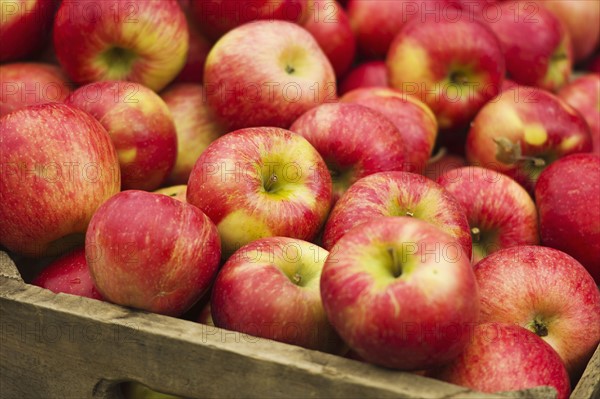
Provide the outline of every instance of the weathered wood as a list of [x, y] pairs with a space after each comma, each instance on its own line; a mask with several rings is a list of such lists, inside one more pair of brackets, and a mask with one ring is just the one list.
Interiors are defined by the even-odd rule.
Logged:
[[416, 375], [389, 370], [327, 354], [173, 318], [134, 310], [77, 296], [58, 294], [24, 283], [0, 261], [0, 398], [90, 398], [115, 399], [120, 397], [115, 384], [131, 380], [138, 381], [156, 390], [192, 398], [220, 397], [269, 398], [277, 397], [296, 398], [371, 398], [490, 399], [494, 398], [549, 399], [555, 397], [555, 391], [549, 387], [502, 394], [482, 394], [460, 387]]

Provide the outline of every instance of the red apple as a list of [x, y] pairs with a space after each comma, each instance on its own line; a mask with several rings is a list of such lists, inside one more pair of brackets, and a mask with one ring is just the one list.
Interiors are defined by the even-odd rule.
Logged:
[[582, 114], [589, 126], [591, 131], [593, 144], [593, 151], [600, 156], [600, 74], [587, 74], [579, 77], [562, 88], [558, 94], [563, 100]]
[[293, 132], [300, 134], [309, 141], [324, 159], [332, 176], [333, 188], [333, 202], [337, 201], [342, 194], [356, 181], [361, 178], [381, 171], [398, 170], [404, 170], [407, 162], [406, 154], [408, 148], [402, 136], [394, 124], [383, 115], [361, 105], [356, 104], [336, 103], [334, 104], [324, 104], [308, 111], [295, 121], [290, 128]]
[[62, 102], [71, 93], [71, 87], [66, 77], [60, 68], [51, 64], [35, 63], [13, 63], [0, 65], [0, 117], [15, 110], [23, 108], [27, 106], [42, 104], [50, 102]]
[[588, 71], [595, 73], [600, 74], [600, 54], [598, 54], [594, 56], [587, 67]]
[[64, 102], [79, 108], [91, 114], [106, 128], [117, 150], [121, 169], [123, 189], [132, 189], [153, 190], [159, 187], [167, 177], [175, 164], [177, 152], [177, 135], [172, 116], [166, 104], [156, 93], [138, 83], [118, 81], [108, 81], [88, 84], [74, 91]]
[[7, 1], [3, 0], [0, 7], [0, 43], [2, 43], [2, 50], [0, 53], [0, 62], [14, 61], [28, 57], [41, 50], [47, 40], [51, 28], [55, 10], [56, 2], [53, 0], [17, 0]]
[[388, 87], [387, 68], [384, 61], [369, 61], [361, 64], [354, 68], [345, 76], [340, 85], [339, 92], [340, 94], [344, 94], [358, 88], [375, 87]]
[[210, 302], [208, 302], [201, 310], [197, 318], [197, 322], [203, 324], [210, 326], [215, 326], [212, 316]]
[[229, 32], [216, 43], [209, 54], [205, 69], [204, 82], [209, 104], [229, 130], [251, 127], [268, 126], [288, 128], [295, 119], [308, 110], [324, 102], [330, 102], [336, 100], [335, 74], [327, 58], [311, 34], [294, 23], [279, 21], [260, 21], [243, 25]]
[[477, 288], [469, 259], [455, 239], [428, 222], [408, 217], [381, 217], [353, 228], [336, 243], [325, 263], [321, 277], [321, 297], [330, 322], [350, 348], [366, 361], [382, 366], [406, 370], [420, 370], [446, 364], [458, 356], [468, 344], [469, 330], [477, 321], [479, 306]]
[[196, 23], [192, 18], [188, 17], [187, 19], [189, 43], [186, 61], [182, 69], [172, 82], [177, 83], [193, 83], [202, 84], [206, 60], [213, 43], [204, 37]]
[[325, 163], [317, 151], [302, 136], [280, 128], [264, 127], [244, 129], [227, 134], [210, 144], [197, 161], [189, 179], [187, 197], [189, 203], [198, 207], [210, 217], [217, 226], [223, 246], [223, 253], [226, 258], [242, 246], [260, 238], [275, 236], [284, 236], [309, 241], [314, 238], [324, 223], [329, 211], [332, 197], [331, 179]]
[[177, 155], [175, 164], [168, 179], [172, 184], [186, 184], [192, 169], [197, 159], [210, 143], [227, 132], [217, 121], [206, 102], [205, 92], [202, 86], [197, 84], [177, 84], [170, 87], [160, 95], [170, 110], [174, 121], [177, 134]]
[[563, 22], [567, 29], [572, 40], [574, 61], [579, 62], [584, 60], [593, 53], [600, 43], [600, 26], [598, 22], [600, 19], [600, 3], [596, 0], [579, 0], [575, 1], [565, 0], [537, 0], [538, 4], [548, 9], [559, 19]]
[[540, 7], [531, 1], [506, 1], [498, 4], [498, 17], [487, 21], [489, 26], [497, 36], [502, 46], [506, 61], [506, 68], [512, 80], [520, 84], [540, 87], [548, 90], [555, 91], [568, 81], [571, 73], [573, 57], [571, 43], [567, 30], [560, 20], [544, 7]]
[[230, 30], [252, 21], [266, 20], [271, 22], [279, 20], [294, 22], [302, 22], [307, 16], [308, 0], [246, 0], [242, 1], [236, 0], [191, 0], [191, 10], [197, 22], [207, 37], [214, 40], [218, 39]]
[[589, 128], [581, 115], [569, 105], [547, 91], [537, 88], [522, 86], [506, 91], [483, 107], [474, 120], [469, 131], [466, 142], [466, 157], [470, 163], [499, 171], [513, 178], [531, 192], [540, 173], [549, 164], [559, 158], [574, 153], [592, 151], [592, 142]]
[[163, 194], [186, 203], [187, 185], [177, 185], [175, 186], [171, 186], [162, 188], [154, 191], [154, 193]]
[[563, 252], [554, 249], [538, 246], [518, 246], [499, 251], [489, 256], [475, 266], [475, 273], [480, 292], [481, 302], [480, 321], [516, 324], [531, 330], [553, 347], [562, 359], [573, 381], [576, 382], [600, 342], [600, 293], [593, 279], [581, 264]]
[[485, 323], [474, 328], [472, 339], [466, 349], [455, 361], [444, 367], [428, 372], [428, 376], [466, 387], [477, 391], [492, 393], [502, 391], [513, 391], [541, 386], [549, 386], [554, 388], [558, 394], [557, 399], [568, 399], [570, 392], [569, 378], [559, 356], [550, 346], [534, 334], [519, 326], [499, 323]]
[[62, 2], [54, 21], [53, 38], [56, 55], [62, 67], [72, 80], [78, 84], [109, 80], [126, 80], [140, 83], [158, 92], [175, 78], [185, 64], [188, 47], [188, 31], [185, 16], [176, 0], [149, 1], [145, 0], [79, 0]]
[[561, 250], [577, 259], [590, 273], [599, 286], [600, 283], [600, 156], [592, 154], [575, 154], [561, 159], [554, 163], [541, 174], [535, 189], [535, 196], [539, 214], [541, 239], [544, 245]]
[[430, 156], [436, 140], [438, 129], [436, 118], [430, 108], [415, 97], [390, 88], [383, 88], [366, 88], [354, 90], [344, 95], [339, 101], [356, 103], [370, 108], [386, 116], [397, 128], [401, 135], [407, 149], [406, 170], [414, 172], [422, 172]]
[[353, 63], [356, 50], [356, 41], [349, 22], [348, 16], [340, 4], [334, 0], [310, 0], [309, 3], [308, 17], [304, 22], [302, 26], [311, 33], [331, 63], [337, 77], [343, 76], [348, 70]]
[[321, 299], [319, 283], [324, 262], [328, 255], [327, 251], [306, 241], [282, 237], [270, 237], [257, 240], [239, 249], [225, 264], [220, 271], [215, 281], [211, 297], [211, 312], [215, 326], [317, 350], [336, 353], [342, 349], [342, 342], [328, 322]]
[[86, 261], [84, 248], [82, 247], [69, 253], [54, 261], [44, 269], [32, 282], [33, 285], [39, 286], [50, 290], [56, 293], [64, 293], [86, 297], [94, 299], [103, 300], [93, 281]]
[[99, 291], [107, 300], [122, 305], [174, 316], [182, 314], [189, 308], [207, 291], [217, 273], [220, 257], [220, 243], [216, 228], [209, 218], [196, 207], [165, 195], [133, 190], [118, 193], [103, 204], [93, 216], [86, 235], [86, 257], [93, 278]]
[[426, 177], [408, 172], [384, 172], [371, 175], [357, 181], [336, 204], [331, 213], [326, 224], [323, 236], [323, 246], [330, 250], [338, 240], [353, 227], [381, 216], [409, 216], [429, 222], [452, 237], [459, 243], [466, 254], [470, 256], [472, 249], [471, 238], [468, 221], [460, 203], [443, 188]]
[[483, 105], [499, 93], [505, 73], [504, 58], [497, 38], [486, 26], [474, 20], [462, 19], [453, 20], [442, 18], [438, 22], [413, 20], [405, 25], [391, 44], [386, 60], [389, 76], [390, 86], [407, 93], [414, 95], [429, 106], [436, 115], [440, 129], [453, 130], [466, 126], [472, 119]]
[[426, 167], [423, 173], [424, 175], [432, 180], [437, 181], [439, 177], [447, 173], [452, 170], [467, 166], [466, 160], [462, 157], [458, 155], [444, 152], [443, 154], [432, 157]]
[[499, 249], [520, 245], [539, 244], [539, 238], [537, 211], [533, 201], [525, 189], [512, 179], [493, 170], [479, 167], [470, 166], [451, 170], [437, 179], [439, 184], [445, 188], [458, 200], [465, 212], [471, 229], [473, 245], [473, 264]]
[[89, 114], [64, 104], [48, 103], [18, 110], [0, 118], [0, 140], [2, 149], [0, 156], [1, 175], [0, 184], [0, 244], [12, 251], [29, 256], [41, 257], [64, 252], [66, 245], [77, 241], [74, 236], [80, 236], [84, 233], [93, 214], [104, 201], [119, 191], [121, 182], [116, 151], [106, 130]]

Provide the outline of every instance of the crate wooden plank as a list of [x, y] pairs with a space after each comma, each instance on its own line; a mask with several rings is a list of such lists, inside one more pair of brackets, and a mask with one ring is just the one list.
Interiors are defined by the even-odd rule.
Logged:
[[546, 399], [556, 397], [552, 388], [539, 388], [503, 394], [482, 394], [460, 387], [416, 375], [389, 370], [327, 354], [173, 318], [129, 309], [111, 304], [71, 295], [59, 294], [23, 283], [10, 260], [0, 253], [0, 398], [80, 398], [87, 397], [107, 399], [120, 398], [114, 384], [132, 379], [160, 391], [195, 398], [218, 397], [235, 398], [239, 397], [336, 398], [367, 397], [409, 399], [423, 398], [438, 399], [462, 398], [469, 399], [515, 398]]

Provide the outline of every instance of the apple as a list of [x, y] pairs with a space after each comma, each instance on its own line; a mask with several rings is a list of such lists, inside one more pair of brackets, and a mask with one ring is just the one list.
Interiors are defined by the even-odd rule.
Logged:
[[543, 245], [561, 250], [577, 259], [590, 273], [598, 285], [600, 285], [600, 158], [594, 154], [575, 154], [563, 158], [550, 165], [540, 176], [535, 188], [535, 198], [539, 214], [541, 239]]
[[79, 241], [96, 209], [106, 200], [119, 191], [121, 183], [116, 152], [108, 134], [101, 124], [88, 114], [66, 104], [48, 103], [17, 110], [0, 118], [0, 141], [2, 149], [0, 153], [0, 197], [0, 244], [11, 251], [33, 257], [56, 255], [65, 251], [65, 247]]
[[408, 94], [412, 94], [428, 105], [437, 117], [439, 128], [447, 131], [459, 129], [467, 125], [483, 105], [499, 93], [505, 73], [504, 57], [498, 41], [493, 32], [477, 21], [464, 18], [453, 20], [442, 18], [438, 22], [414, 20], [405, 24], [392, 43], [386, 59], [390, 86]]
[[336, 101], [336, 91], [335, 74], [330, 63], [312, 35], [299, 26], [289, 22], [279, 21], [258, 21], [241, 26], [229, 32], [216, 43], [209, 54], [205, 67], [204, 82], [208, 103], [216, 114], [230, 131], [248, 127], [270, 126], [288, 128], [295, 119], [308, 110], [322, 103]]
[[65, 100], [65, 104], [70, 104], [87, 112], [96, 118], [109, 133], [118, 153], [121, 172], [123, 189], [140, 189], [150, 191], [158, 188], [167, 178], [176, 162], [177, 150], [177, 135], [172, 116], [167, 105], [158, 95], [148, 88], [138, 83], [121, 81], [93, 82], [77, 89]]
[[216, 228], [209, 218], [196, 207], [165, 195], [135, 190], [128, 190], [117, 194], [101, 205], [92, 218], [85, 239], [87, 261], [93, 278], [100, 293], [108, 300], [114, 303], [166, 315], [177, 316], [182, 314], [188, 309], [208, 290], [216, 275], [221, 254], [220, 242]]
[[266, 20], [270, 22], [280, 20], [301, 23], [307, 16], [308, 0], [246, 0], [242, 1], [236, 0], [191, 0], [191, 11], [197, 22], [207, 37], [214, 40], [218, 39], [225, 34], [238, 26], [254, 21]]
[[63, 1], [54, 20], [53, 41], [56, 54], [61, 66], [72, 80], [79, 85], [98, 81], [111, 80], [126, 80], [139, 83], [155, 91], [159, 91], [172, 81], [184, 66], [188, 49], [188, 31], [185, 16], [176, 0], [147, 1], [139, 0], [79, 0], [75, 2]]
[[41, 50], [47, 40], [53, 20], [56, 4], [55, 0], [14, 0], [10, 1], [2, 0], [0, 7], [0, 43], [2, 43], [2, 50], [0, 53], [0, 62], [5, 62], [19, 60], [33, 55]]
[[323, 238], [323, 246], [327, 249], [331, 249], [336, 242], [353, 227], [381, 216], [408, 216], [426, 221], [434, 225], [455, 239], [460, 245], [466, 254], [470, 255], [472, 250], [471, 235], [467, 218], [459, 202], [443, 188], [436, 183], [423, 176], [407, 172], [384, 172], [371, 175], [361, 179], [354, 184], [350, 188], [335, 205], [326, 223]]
[[163, 194], [183, 202], [186, 202], [187, 189], [187, 185], [178, 185], [172, 186], [162, 188], [154, 191], [154, 193]]
[[441, 176], [452, 170], [467, 166], [466, 160], [462, 156], [450, 153], [443, 151], [442, 153], [431, 158], [423, 172], [423, 175], [435, 181]]
[[552, 12], [557, 18], [561, 20], [566, 27], [572, 40], [574, 61], [579, 62], [584, 60], [593, 53], [600, 43], [600, 26], [598, 22], [600, 19], [600, 2], [593, 0], [580, 0], [576, 1], [562, 0], [536, 0], [539, 5], [546, 8]]
[[212, 46], [212, 42], [205, 38], [194, 19], [190, 17], [188, 13], [186, 13], [188, 29], [188, 49], [186, 61], [182, 69], [172, 82], [175, 83], [190, 83], [203, 84], [203, 77], [206, 60]]
[[579, 77], [566, 85], [559, 91], [558, 96], [582, 114], [589, 126], [591, 131], [593, 144], [593, 151], [600, 156], [600, 74], [589, 73]]
[[531, 1], [508, 1], [497, 4], [498, 14], [497, 18], [487, 20], [488, 25], [494, 32], [500, 41], [506, 61], [506, 69], [512, 80], [520, 84], [539, 87], [552, 91], [556, 91], [569, 80], [572, 68], [573, 58], [571, 43], [567, 29], [551, 12]]
[[86, 297], [94, 299], [103, 300], [101, 295], [95, 286], [90, 273], [86, 260], [84, 247], [80, 247], [54, 261], [47, 266], [42, 271], [32, 282], [33, 285], [48, 289], [56, 293], [64, 293]]
[[311, 33], [331, 63], [337, 77], [343, 76], [349, 69], [353, 63], [356, 50], [356, 42], [347, 14], [341, 5], [334, 0], [309, 0], [309, 15], [302, 25], [305, 29]]
[[529, 329], [548, 343], [560, 355], [573, 382], [576, 382], [600, 342], [600, 294], [594, 280], [581, 264], [568, 255], [555, 249], [539, 246], [517, 246], [496, 252], [480, 262], [474, 268], [480, 292], [481, 302], [480, 323], [496, 322], [516, 324]]
[[500, 171], [513, 178], [532, 193], [535, 183], [541, 172], [545, 167], [559, 158], [574, 153], [592, 151], [592, 141], [589, 128], [581, 115], [574, 109], [556, 96], [542, 89], [524, 86], [518, 86], [505, 92], [484, 106], [473, 121], [466, 140], [466, 157], [469, 163]]
[[543, 386], [553, 387], [558, 393], [557, 399], [568, 399], [570, 392], [569, 378], [560, 358], [550, 345], [529, 331], [519, 326], [499, 323], [483, 323], [474, 328], [472, 338], [464, 352], [454, 361], [448, 365], [428, 372], [427, 376], [435, 378], [481, 392], [493, 393], [503, 391], [512, 391]]
[[381, 217], [355, 227], [345, 234], [332, 248], [321, 275], [321, 297], [329, 320], [337, 332], [353, 351], [368, 362], [387, 367], [405, 370], [423, 370], [448, 363], [458, 356], [468, 344], [469, 330], [477, 321], [479, 306], [477, 287], [469, 258], [455, 239], [428, 222], [404, 216], [400, 217]]
[[600, 74], [600, 54], [596, 54], [589, 63], [587, 68], [589, 72]]
[[61, 69], [57, 66], [41, 63], [12, 63], [0, 65], [0, 117], [15, 110], [23, 108], [27, 106], [41, 104], [49, 102], [62, 102], [71, 93], [71, 86]]
[[199, 323], [204, 324], [210, 326], [215, 326], [212, 316], [212, 312], [210, 302], [208, 302], [201, 310], [198, 316], [196, 321]]
[[329, 169], [333, 185], [333, 202], [337, 201], [342, 194], [355, 182], [361, 178], [377, 172], [393, 170], [404, 170], [407, 162], [406, 156], [408, 148], [402, 136], [394, 124], [383, 115], [361, 105], [342, 103], [322, 104], [306, 112], [291, 125], [290, 130], [301, 135], [310, 142], [323, 158]]
[[171, 111], [177, 135], [177, 158], [168, 179], [172, 184], [186, 184], [195, 162], [208, 145], [226, 132], [213, 114], [206, 102], [205, 91], [202, 85], [190, 83], [186, 84], [174, 84], [161, 93], [161, 97]]
[[371, 87], [388, 87], [387, 68], [385, 62], [381, 61], [371, 61], [360, 64], [350, 71], [343, 79], [339, 88], [339, 93], [344, 94], [358, 88]]
[[452, 194], [462, 206], [467, 217], [471, 231], [473, 247], [473, 264], [499, 249], [520, 245], [539, 244], [538, 218], [535, 204], [526, 190], [511, 178], [493, 170], [474, 166], [469, 166], [451, 170], [438, 178], [437, 182]]
[[387, 87], [357, 89], [345, 94], [339, 101], [356, 103], [370, 108], [386, 116], [397, 128], [401, 135], [407, 149], [407, 165], [406, 170], [414, 172], [422, 172], [432, 152], [438, 132], [436, 117], [428, 106], [412, 96]]
[[269, 127], [243, 129], [225, 135], [210, 144], [197, 161], [191, 173], [188, 184], [187, 201], [207, 214], [217, 226], [222, 241], [224, 257], [228, 257], [240, 247], [260, 238], [275, 236], [284, 236], [309, 241], [315, 237], [326, 220], [332, 200], [332, 185], [327, 166], [319, 154], [309, 142], [301, 136], [285, 129]]
[[311, 243], [297, 239], [282, 237], [269, 237], [257, 240], [241, 248], [227, 261], [219, 272], [214, 284], [211, 297], [211, 313], [215, 326], [244, 333], [326, 352], [337, 353], [342, 349], [343, 344], [327, 320], [321, 299], [320, 286], [320, 276], [329, 252]]

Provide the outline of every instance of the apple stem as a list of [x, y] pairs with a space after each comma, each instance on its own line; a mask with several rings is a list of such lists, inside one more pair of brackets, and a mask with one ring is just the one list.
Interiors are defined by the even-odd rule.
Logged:
[[270, 192], [272, 187], [274, 183], [276, 183], [278, 179], [276, 174], [272, 174], [265, 185], [265, 188], [267, 192]]
[[480, 241], [481, 237], [481, 232], [479, 228], [478, 227], [475, 227], [471, 228], [471, 233], [473, 242], [477, 243]]
[[413, 217], [414, 215], [414, 213], [410, 211], [406, 211], [406, 216]]
[[534, 319], [532, 324], [531, 327], [532, 331], [537, 335], [541, 337], [544, 337], [548, 335], [548, 330], [546, 325], [536, 318], [537, 319]]
[[394, 277], [398, 277], [402, 275], [402, 267], [401, 263], [398, 258], [396, 250], [392, 247], [388, 247], [388, 252], [391, 257], [392, 261], [392, 273]]
[[436, 154], [429, 158], [429, 159], [427, 162], [427, 164], [431, 164], [436, 162], [446, 155], [448, 151], [447, 151], [446, 147], [441, 147], [437, 152]]
[[546, 161], [542, 158], [535, 157], [529, 156], [524, 156], [520, 158], [522, 159], [520, 160], [528, 161], [532, 162], [533, 166], [540, 167], [546, 166]]
[[295, 284], [298, 285], [300, 284], [302, 280], [302, 276], [298, 273], [295, 273], [292, 278]]

